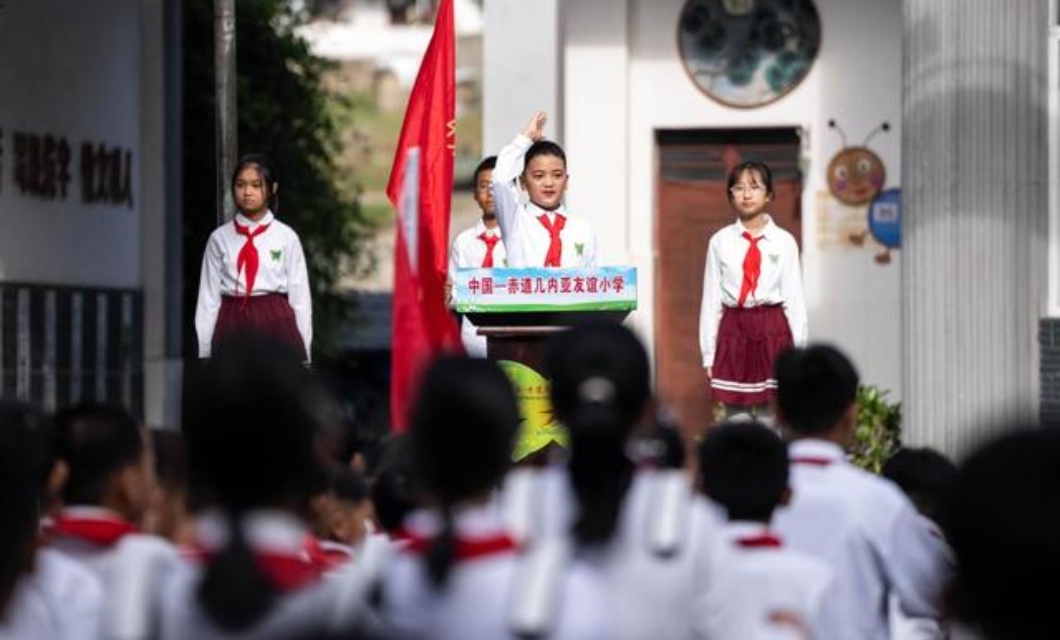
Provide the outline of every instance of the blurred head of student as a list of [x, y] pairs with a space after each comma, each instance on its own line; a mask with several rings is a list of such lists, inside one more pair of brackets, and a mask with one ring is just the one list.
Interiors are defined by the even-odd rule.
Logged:
[[772, 430], [760, 423], [752, 422], [726, 423], [709, 430], [699, 449], [700, 488], [706, 495], [725, 508], [731, 521], [747, 521], [769, 523], [776, 508], [787, 502], [790, 495], [788, 480], [788, 455], [786, 446]]
[[948, 492], [941, 511], [942, 527], [956, 556], [956, 579], [949, 598], [950, 608], [956, 618], [980, 631], [985, 640], [1051, 637], [1055, 626], [1056, 589], [1048, 587], [1060, 572], [1060, 430], [1032, 425], [1005, 424], [1003, 429], [1008, 433], [974, 452], [960, 468], [954, 487]]
[[243, 534], [244, 517], [251, 512], [283, 512], [298, 519], [307, 516], [310, 496], [319, 488], [321, 474], [317, 443], [317, 422], [305, 403], [310, 396], [311, 375], [301, 364], [302, 355], [274, 340], [259, 336], [239, 335], [219, 347], [199, 375], [189, 380], [184, 422], [188, 468], [196, 501], [224, 514], [230, 530], [226, 545], [213, 556], [199, 586], [199, 601], [212, 621], [223, 629], [233, 631], [247, 628], [271, 610], [277, 591], [255, 561]]
[[154, 452], [156, 484], [154, 497], [144, 525], [146, 531], [167, 539], [176, 544], [183, 545], [192, 543], [193, 520], [188, 485], [184, 439], [178, 430], [153, 430], [150, 438]]
[[132, 523], [139, 524], [149, 507], [154, 488], [153, 456], [147, 441], [147, 434], [125, 408], [115, 405], [86, 402], [61, 410], [55, 417], [56, 456], [66, 464], [68, 475], [60, 494], [66, 506], [83, 505], [105, 507]]
[[857, 372], [850, 360], [836, 348], [828, 345], [819, 344], [790, 349], [779, 356], [775, 365], [778, 388], [776, 400], [778, 419], [791, 438], [815, 438], [829, 440], [845, 447], [851, 443], [856, 422], [856, 400], [859, 381]]
[[319, 537], [349, 546], [356, 546], [362, 542], [368, 532], [368, 524], [374, 517], [372, 502], [369, 497], [367, 482], [361, 473], [349, 467], [335, 467], [330, 470], [329, 487], [327, 495], [327, 506], [326, 526]]
[[39, 530], [39, 518], [38, 505], [44, 478], [48, 472], [49, 464], [43, 432], [44, 419], [38, 412], [25, 404], [3, 400], [0, 404], [0, 505], [0, 622], [4, 621], [11, 600], [21, 576], [32, 571]]
[[501, 369], [492, 361], [460, 357], [443, 357], [434, 361], [425, 371], [411, 418], [409, 438], [413, 478], [417, 491], [428, 505], [438, 510], [442, 517], [442, 527], [427, 557], [428, 571], [436, 585], [444, 583], [454, 555], [452, 521], [453, 512], [462, 507], [487, 501], [491, 493], [499, 484], [510, 465], [510, 455], [520, 418], [512, 385]]
[[938, 522], [940, 505], [945, 495], [950, 491], [956, 480], [958, 472], [956, 465], [940, 452], [929, 448], [907, 448], [903, 447], [888, 459], [882, 470], [882, 475], [899, 486], [910, 499], [922, 515], [934, 521]]
[[475, 170], [473, 183], [474, 191], [473, 198], [481, 210], [483, 221], [490, 222], [496, 220], [496, 216], [492, 194], [492, 176], [497, 160], [496, 156], [489, 156], [480, 162]]
[[568, 184], [566, 157], [562, 148], [554, 142], [547, 140], [539, 140], [532, 145], [525, 154], [525, 165], [521, 180], [531, 202], [540, 208], [549, 211], [557, 209], [562, 203]]
[[627, 444], [634, 431], [643, 422], [650, 400], [650, 378], [647, 354], [639, 340], [629, 329], [617, 324], [591, 324], [573, 328], [558, 335], [551, 344], [546, 362], [546, 369], [552, 382], [550, 392], [553, 409], [558, 420], [569, 429], [571, 449], [569, 468], [572, 487], [579, 503], [580, 513], [574, 525], [574, 535], [581, 544], [589, 545], [606, 543], [614, 533], [622, 502], [633, 478], [634, 462], [627, 453]]

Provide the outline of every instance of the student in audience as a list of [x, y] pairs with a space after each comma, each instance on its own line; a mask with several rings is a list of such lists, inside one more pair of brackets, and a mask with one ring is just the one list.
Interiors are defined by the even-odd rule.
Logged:
[[166, 539], [178, 547], [187, 547], [192, 544], [194, 537], [194, 523], [189, 494], [184, 439], [180, 431], [170, 430], [153, 430], [150, 437], [153, 449], [155, 465], [155, 491], [144, 527], [145, 531]]
[[941, 522], [957, 558], [957, 574], [947, 601], [955, 618], [983, 640], [1002, 640], [1051, 637], [1055, 634], [1056, 576], [1060, 570], [1060, 475], [1060, 432], [1053, 428], [1034, 425], [1007, 424], [1009, 433], [990, 442], [973, 453], [961, 467], [952, 490], [948, 491], [941, 508]]
[[793, 636], [808, 632], [808, 637], [821, 637], [817, 632], [829, 600], [828, 591], [833, 579], [832, 572], [822, 561], [792, 549], [769, 527], [774, 511], [790, 498], [787, 449], [776, 434], [761, 422], [726, 423], [711, 430], [699, 448], [699, 465], [702, 491], [726, 510], [727, 522], [721, 527], [713, 573], [706, 579], [707, 587], [696, 595], [697, 636], [704, 638], [737, 638], [747, 640]]
[[[520, 419], [512, 386], [502, 371], [491, 361], [462, 358], [440, 358], [425, 371], [412, 417], [408, 446], [414, 490], [424, 508], [411, 512], [395, 535], [401, 548], [384, 574], [381, 592], [381, 612], [389, 628], [399, 637], [453, 639], [510, 637], [505, 612], [514, 581], [517, 545], [506, 530], [491, 495], [507, 470], [513, 442]], [[387, 517], [387, 510], [380, 508], [380, 516]]]
[[138, 532], [154, 491], [153, 460], [145, 432], [125, 409], [115, 405], [81, 403], [59, 412], [55, 419], [57, 457], [66, 466], [67, 476], [61, 491], [62, 507], [48, 532], [50, 545], [58, 551], [85, 564], [106, 583], [115, 546], [125, 537]]
[[101, 583], [87, 568], [55, 551], [39, 547], [38, 523], [40, 498], [52, 461], [45, 432], [46, 424], [41, 415], [27, 405], [0, 400], [0, 506], [0, 637], [21, 640], [94, 640], [101, 637], [101, 623], [104, 593]]
[[774, 526], [791, 547], [825, 561], [835, 573], [834, 605], [822, 635], [827, 638], [889, 639], [890, 635], [886, 601], [893, 593], [906, 616], [940, 618], [942, 591], [952, 572], [943, 543], [896, 486], [850, 464], [843, 450], [852, 441], [857, 411], [856, 396], [859, 375], [845, 355], [829, 345], [814, 345], [787, 351], [778, 358], [776, 367], [778, 420], [790, 438], [791, 482], [794, 494], [790, 505], [778, 512]]

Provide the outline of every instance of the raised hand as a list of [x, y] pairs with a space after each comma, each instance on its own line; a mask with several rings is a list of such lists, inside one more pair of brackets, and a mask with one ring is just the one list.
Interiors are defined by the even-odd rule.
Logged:
[[536, 142], [540, 140], [544, 137], [544, 127], [547, 121], [547, 116], [545, 112], [539, 111], [533, 115], [522, 132], [525, 136]]

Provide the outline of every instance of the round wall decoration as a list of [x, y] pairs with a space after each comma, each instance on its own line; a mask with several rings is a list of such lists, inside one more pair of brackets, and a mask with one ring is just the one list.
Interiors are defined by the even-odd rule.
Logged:
[[730, 107], [751, 108], [771, 103], [793, 90], [808, 74], [820, 48], [821, 26], [819, 13], [811, 0], [687, 0], [678, 23], [678, 43], [683, 65], [696, 86], [712, 99]]

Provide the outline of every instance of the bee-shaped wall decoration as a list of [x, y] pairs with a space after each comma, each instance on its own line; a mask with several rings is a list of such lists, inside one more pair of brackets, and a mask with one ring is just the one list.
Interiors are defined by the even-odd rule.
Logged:
[[870, 133], [862, 146], [848, 146], [845, 134], [834, 120], [829, 120], [829, 127], [838, 131], [842, 137], [843, 147], [832, 157], [827, 170], [827, 179], [830, 192], [838, 200], [848, 205], [860, 205], [869, 203], [880, 193], [886, 182], [886, 168], [878, 155], [867, 147], [869, 140], [881, 131], [889, 131], [889, 124], [884, 122]]

